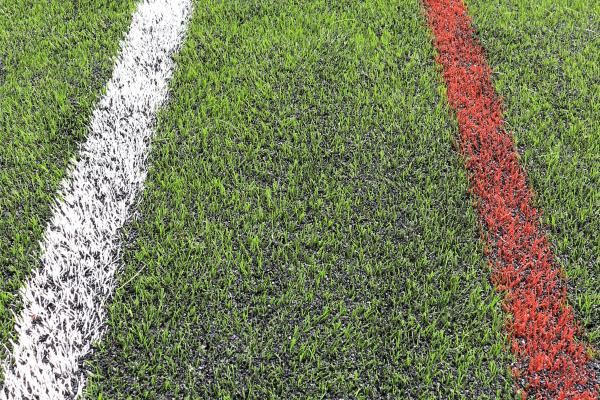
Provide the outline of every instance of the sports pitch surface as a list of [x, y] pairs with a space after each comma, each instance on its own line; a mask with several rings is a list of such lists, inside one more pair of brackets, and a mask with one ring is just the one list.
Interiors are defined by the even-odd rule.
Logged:
[[[0, 4], [0, 323], [0, 396], [7, 398], [70, 398], [81, 392], [87, 398], [413, 398], [598, 398], [599, 287], [600, 147], [600, 3], [579, 1], [352, 1], [194, 1], [187, 17], [185, 0], [140, 2], [48, 2], [31, 7], [23, 1]], [[68, 262], [50, 256], [57, 212], [87, 203], [85, 193], [70, 198], [76, 176], [88, 176], [99, 206], [82, 207], [89, 236], [81, 235], [76, 223], [63, 223], [67, 240], [55, 249], [58, 255], [79, 239]], [[100, 159], [89, 175], [76, 172], [90, 159], [87, 145], [97, 136], [120, 154]], [[119, 64], [137, 50], [129, 66], [154, 65], [136, 97], [133, 82], [143, 82], [144, 74], [119, 81]], [[129, 174], [127, 138], [142, 146], [138, 175]], [[135, 101], [113, 122], [110, 97]], [[181, 43], [160, 44], [159, 24], [173, 29]], [[144, 40], [132, 39], [137, 21], [145, 21]], [[56, 287], [69, 305], [56, 311]], [[107, 237], [96, 222], [113, 221]], [[72, 341], [61, 354], [55, 344], [66, 338]]]

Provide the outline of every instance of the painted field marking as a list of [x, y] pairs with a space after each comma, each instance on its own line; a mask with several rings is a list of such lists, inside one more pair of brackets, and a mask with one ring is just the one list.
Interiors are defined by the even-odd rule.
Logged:
[[61, 399], [81, 395], [85, 382], [85, 373], [81, 366], [94, 341], [100, 339], [106, 314], [104, 303], [115, 288], [114, 274], [117, 267], [119, 231], [131, 215], [131, 207], [142, 189], [146, 174], [146, 162], [157, 109], [167, 100], [168, 84], [175, 66], [171, 57], [178, 49], [183, 39], [192, 8], [191, 0], [142, 0], [134, 13], [130, 29], [122, 45], [121, 56], [106, 87], [106, 92], [94, 110], [87, 140], [81, 148], [79, 158], [68, 177], [62, 182], [61, 193], [41, 244], [41, 265], [21, 290], [23, 310], [16, 320], [17, 342], [13, 343], [12, 355], [3, 363], [5, 384], [0, 393], [0, 399]]
[[459, 125], [461, 149], [467, 160], [471, 190], [476, 198], [479, 217], [485, 229], [488, 256], [493, 268], [493, 281], [499, 289], [505, 292], [504, 306], [511, 318], [508, 326], [511, 348], [516, 358], [513, 374], [523, 396], [539, 399], [598, 399], [598, 388], [589, 353], [590, 348], [580, 341], [581, 333], [575, 320], [572, 308], [567, 303], [564, 274], [556, 263], [548, 240], [540, 227], [539, 213], [532, 205], [532, 191], [528, 185], [525, 172], [520, 165], [511, 134], [504, 129], [501, 99], [496, 95], [491, 80], [491, 70], [486, 60], [483, 48], [477, 39], [466, 7], [461, 0], [424, 0], [429, 25], [435, 37], [434, 41], [439, 55], [437, 60], [442, 66], [450, 106], [456, 113]]

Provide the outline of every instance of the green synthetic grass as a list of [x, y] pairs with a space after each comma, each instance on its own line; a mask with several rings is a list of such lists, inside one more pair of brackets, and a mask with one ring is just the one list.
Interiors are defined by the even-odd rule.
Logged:
[[583, 0], [511, 0], [507, 1], [469, 0], [470, 13], [479, 29], [479, 34], [487, 51], [489, 63], [494, 71], [495, 85], [500, 95], [504, 97], [506, 111], [504, 116], [509, 129], [513, 131], [522, 160], [536, 194], [535, 204], [544, 211], [543, 221], [546, 226], [559, 263], [563, 266], [569, 279], [569, 298], [578, 318], [596, 349], [600, 348], [600, 186], [600, 51], [600, 3]]
[[119, 48], [119, 42], [127, 28], [134, 5], [133, 1], [106, 2], [98, 0], [78, 1], [7, 1], [0, 1], [0, 259], [0, 359], [5, 356], [5, 347], [13, 334], [13, 321], [11, 311], [17, 311], [19, 306], [18, 290], [31, 269], [38, 264], [38, 244], [46, 224], [59, 181], [64, 176], [69, 159], [75, 155], [77, 144], [85, 138], [92, 107], [112, 69], [113, 59]]
[[124, 270], [109, 308], [108, 333], [87, 366], [93, 373], [88, 389], [89, 398], [468, 398], [513, 398], [499, 300], [491, 287], [462, 161], [451, 148], [458, 131], [446, 104], [441, 76], [436, 69], [430, 37], [418, 0], [398, 3], [378, 1], [208, 1], [198, 2], [172, 85], [172, 100], [159, 120], [146, 188], [137, 219], [124, 229]]

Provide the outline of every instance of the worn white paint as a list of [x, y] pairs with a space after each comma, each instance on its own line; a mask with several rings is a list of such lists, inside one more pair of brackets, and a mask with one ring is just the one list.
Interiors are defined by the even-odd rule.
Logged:
[[21, 290], [23, 310], [16, 320], [17, 339], [9, 359], [4, 362], [4, 386], [0, 392], [0, 399], [59, 399], [76, 397], [81, 394], [85, 383], [85, 372], [82, 368], [82, 361], [90, 352], [92, 343], [100, 339], [106, 314], [104, 303], [115, 288], [114, 272], [117, 268], [119, 231], [130, 216], [132, 205], [142, 189], [146, 174], [146, 161], [157, 109], [164, 103], [168, 93], [168, 83], [175, 67], [171, 57], [181, 44], [191, 12], [191, 0], [142, 0], [135, 11], [129, 32], [122, 44], [122, 52], [103, 96], [93, 113], [88, 140], [81, 146], [79, 158], [62, 184], [59, 198], [41, 244], [41, 264]]

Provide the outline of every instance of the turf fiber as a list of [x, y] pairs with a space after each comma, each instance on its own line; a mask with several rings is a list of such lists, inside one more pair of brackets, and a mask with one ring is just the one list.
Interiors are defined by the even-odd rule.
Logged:
[[159, 121], [146, 189], [137, 218], [125, 229], [124, 270], [109, 310], [108, 333], [87, 365], [93, 375], [89, 385], [89, 398], [437, 398], [512, 398], [499, 296], [492, 289], [461, 159], [451, 147], [457, 130], [447, 106], [441, 77], [435, 67], [433, 49], [419, 1], [413, 0], [396, 4], [371, 0], [362, 2], [232, 1], [197, 2], [187, 42], [177, 59], [179, 67], [172, 83], [172, 100]]
[[133, 1], [106, 2], [97, 0], [33, 2], [32, 1], [0, 1], [0, 260], [0, 358], [4, 357], [9, 338], [14, 338], [13, 315], [19, 308], [18, 291], [30, 271], [39, 264], [39, 243], [47, 222], [60, 179], [64, 176], [69, 159], [75, 155], [78, 143], [86, 137], [89, 118], [93, 105], [112, 70], [113, 60], [119, 49], [119, 42], [127, 28], [134, 5]]
[[499, 94], [504, 97], [506, 124], [512, 131], [522, 157], [521, 162], [527, 172], [536, 195], [533, 203], [544, 212], [543, 220], [556, 255], [569, 280], [569, 299], [575, 310], [577, 318], [595, 349], [600, 348], [600, 184], [600, 51], [600, 3], [578, 0], [539, 1], [527, 0], [492, 1], [468, 0], [470, 11], [488, 55], [489, 62], [495, 72], [494, 83]]
[[[186, 44], [177, 59], [178, 68], [171, 86], [171, 100], [159, 117], [147, 184], [136, 215], [123, 232], [123, 271], [118, 272], [119, 287], [109, 305], [108, 331], [85, 366], [92, 373], [87, 398], [451, 398], [514, 399], [514, 393], [500, 296], [492, 287], [462, 158], [457, 152], [458, 128], [448, 107], [444, 85], [420, 1], [198, 0]], [[493, 74], [494, 89], [504, 98], [506, 127], [511, 131], [535, 194], [534, 205], [544, 211], [543, 222], [558, 260], [569, 278], [569, 299], [590, 343], [600, 348], [599, 246], [600, 194], [600, 3], [580, 0], [466, 0]], [[0, 1], [0, 359], [14, 334], [12, 313], [19, 309], [18, 291], [31, 269], [39, 265], [39, 242], [59, 185], [86, 134], [91, 111], [109, 75], [136, 1]]]

